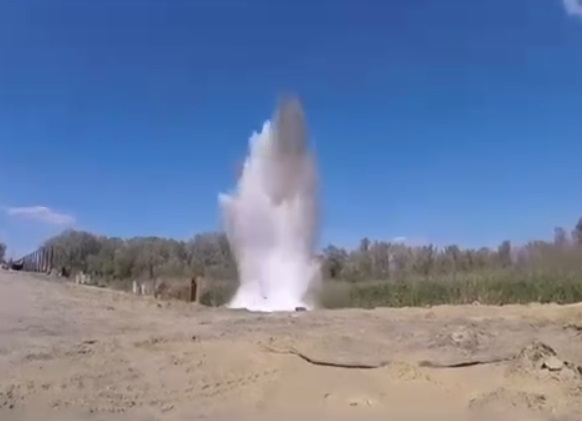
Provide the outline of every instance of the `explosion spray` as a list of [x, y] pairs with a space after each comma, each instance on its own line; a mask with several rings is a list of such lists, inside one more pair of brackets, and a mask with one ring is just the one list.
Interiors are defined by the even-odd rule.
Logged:
[[254, 133], [249, 140], [250, 148], [234, 194], [220, 195], [219, 200], [223, 215], [226, 232], [237, 262], [240, 280], [240, 285], [229, 307], [261, 311], [290, 311], [298, 307], [312, 307], [312, 303], [306, 302], [308, 291], [320, 281], [320, 267], [314, 253], [317, 242], [318, 226], [318, 199], [317, 170], [314, 157], [308, 146], [308, 135], [303, 112], [299, 101], [294, 98], [285, 98], [279, 105], [272, 120], [265, 123], [260, 133]]

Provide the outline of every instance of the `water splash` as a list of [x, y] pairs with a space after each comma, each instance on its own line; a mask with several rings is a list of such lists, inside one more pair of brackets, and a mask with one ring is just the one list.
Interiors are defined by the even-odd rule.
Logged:
[[265, 123], [260, 133], [254, 133], [250, 139], [250, 150], [245, 162], [235, 193], [228, 195], [220, 195], [219, 201], [223, 214], [226, 232], [237, 262], [240, 280], [240, 285], [229, 307], [261, 311], [289, 311], [299, 307], [311, 308], [312, 304], [307, 297], [311, 287], [316, 285], [320, 277], [320, 266], [314, 255], [318, 231], [318, 203], [317, 172], [314, 156], [309, 150], [307, 142], [307, 131], [303, 111], [298, 100], [289, 98], [281, 101], [272, 120]]

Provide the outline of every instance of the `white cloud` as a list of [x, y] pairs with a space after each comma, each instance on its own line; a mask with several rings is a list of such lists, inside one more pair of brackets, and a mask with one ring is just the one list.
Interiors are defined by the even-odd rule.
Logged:
[[562, 0], [565, 8], [568, 14], [580, 17], [582, 18], [582, 0]]
[[6, 207], [5, 210], [8, 215], [16, 217], [20, 217], [34, 220], [53, 225], [71, 225], [75, 223], [75, 218], [70, 215], [54, 211], [47, 207], [43, 206], [31, 206], [29, 207]]
[[398, 237], [394, 237], [392, 240], [393, 243], [406, 243], [408, 239], [406, 236], [396, 236]]
[[427, 246], [430, 244], [434, 244], [426, 238], [422, 236], [397, 236], [392, 238], [391, 243], [396, 244], [400, 244], [405, 245], [411, 247], [416, 247]]

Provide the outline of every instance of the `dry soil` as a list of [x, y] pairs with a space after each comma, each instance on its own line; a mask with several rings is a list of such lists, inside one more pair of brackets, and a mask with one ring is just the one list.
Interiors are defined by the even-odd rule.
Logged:
[[265, 314], [205, 308], [180, 302], [162, 301], [20, 273], [0, 272], [0, 419], [5, 421], [28, 420], [102, 420], [289, 419], [382, 419], [426, 421], [451, 420], [582, 420], [582, 306], [532, 305], [525, 306], [445, 306], [426, 308], [321, 311]]

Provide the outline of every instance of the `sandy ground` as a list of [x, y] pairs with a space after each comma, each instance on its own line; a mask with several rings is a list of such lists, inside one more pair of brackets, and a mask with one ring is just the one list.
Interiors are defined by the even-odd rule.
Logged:
[[24, 274], [0, 272], [0, 420], [81, 420], [310, 419], [487, 420], [582, 420], [582, 311], [582, 306], [539, 305], [494, 307], [482, 306], [446, 306], [423, 309], [386, 309], [301, 312], [290, 314], [265, 314], [204, 308], [180, 302], [164, 302], [103, 289], [81, 286]]

